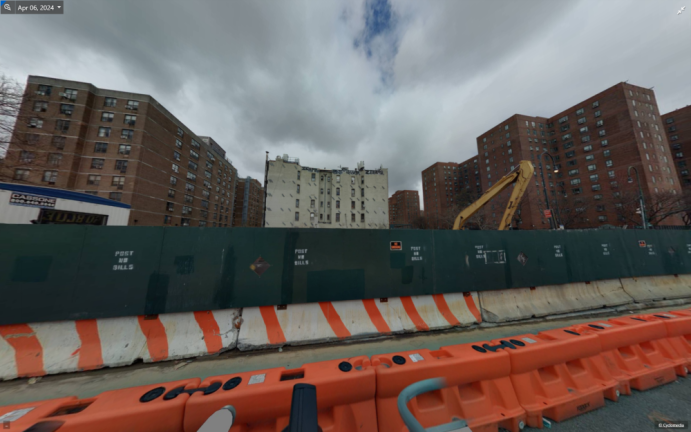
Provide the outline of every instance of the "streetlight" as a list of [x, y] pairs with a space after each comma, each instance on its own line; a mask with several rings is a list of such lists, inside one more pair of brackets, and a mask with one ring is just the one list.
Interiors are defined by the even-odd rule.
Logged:
[[[543, 190], [545, 197], [547, 210], [551, 209], [550, 208], [549, 203], [550, 198], [547, 192], [543, 169], [542, 164], [542, 156], [544, 155], [548, 156], [551, 160], [554, 168], [553, 172], [558, 173], [560, 169], [557, 168], [553, 157], [546, 151], [540, 154], [539, 161], [539, 165], [543, 186]], [[557, 217], [550, 218], [550, 226], [554, 229], [558, 228], [555, 225], [559, 223], [558, 216], [558, 202], [556, 210], [557, 212]]]
[[629, 166], [627, 171], [628, 175], [628, 183], [633, 184], [633, 179], [631, 176], [631, 170], [633, 169], [636, 174], [637, 182], [638, 182], [639, 196], [641, 210], [641, 214], [643, 225], [643, 229], [648, 229], [647, 224], [647, 220], [645, 214], [645, 205], [644, 198], [640, 182], [640, 178], [637, 170], [634, 166]]

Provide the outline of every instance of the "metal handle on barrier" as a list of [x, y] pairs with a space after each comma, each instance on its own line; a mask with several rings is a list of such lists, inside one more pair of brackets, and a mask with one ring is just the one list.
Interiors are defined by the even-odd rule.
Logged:
[[232, 427], [236, 414], [235, 407], [228, 405], [218, 410], [211, 415], [198, 430], [198, 432], [226, 432]]
[[423, 428], [422, 426], [408, 409], [407, 404], [409, 401], [421, 394], [428, 392], [442, 389], [446, 387], [446, 380], [442, 378], [434, 378], [421, 381], [410, 385], [400, 392], [397, 403], [399, 412], [406, 426], [410, 432], [443, 432], [458, 431], [462, 430], [470, 432], [470, 430], [467, 426], [467, 422], [463, 420], [456, 420], [446, 424], [437, 426], [427, 429]]

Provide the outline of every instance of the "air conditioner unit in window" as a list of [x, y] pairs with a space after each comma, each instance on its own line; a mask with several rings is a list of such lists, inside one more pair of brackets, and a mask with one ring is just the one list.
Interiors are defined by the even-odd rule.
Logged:
[[73, 111], [64, 111], [64, 114], [67, 115], [72, 115], [73, 113]]
[[38, 95], [44, 96], [46, 95], [45, 92], [38, 90], [35, 93]]
[[64, 98], [68, 98], [68, 97], [67, 93], [61, 92], [60, 91], [59, 96]]

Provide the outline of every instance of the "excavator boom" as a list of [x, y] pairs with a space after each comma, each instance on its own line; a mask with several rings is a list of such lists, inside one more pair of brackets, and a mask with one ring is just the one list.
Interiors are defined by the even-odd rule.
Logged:
[[503, 230], [508, 229], [510, 223], [519, 203], [527, 188], [534, 172], [534, 166], [530, 161], [526, 160], [520, 162], [518, 166], [486, 191], [481, 197], [459, 213], [454, 222], [453, 230], [458, 230], [462, 228], [466, 222], [471, 217], [496, 196], [512, 184], [516, 184], [511, 195], [498, 229]]

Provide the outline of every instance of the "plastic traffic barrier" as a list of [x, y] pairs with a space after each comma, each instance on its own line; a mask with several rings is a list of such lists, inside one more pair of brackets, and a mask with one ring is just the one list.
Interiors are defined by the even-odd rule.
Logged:
[[[667, 354], [677, 365], [675, 369], [677, 375], [684, 376], [688, 374], [691, 367], [691, 312], [679, 311], [665, 312], [641, 315], [629, 318], [634, 319], [648, 321], [659, 321], [663, 323], [666, 329], [667, 337], [661, 340], [666, 341], [660, 343], [661, 347]], [[671, 345], [671, 350], [667, 345]]]
[[496, 431], [498, 427], [517, 432], [525, 426], [525, 411], [519, 404], [509, 378], [510, 364], [508, 353], [500, 350], [487, 350], [469, 343], [432, 351], [425, 349], [373, 356], [372, 363], [376, 370], [377, 388], [376, 400], [379, 432], [400, 432], [406, 429], [397, 405], [398, 397], [408, 386], [428, 379], [444, 378], [447, 388], [420, 394], [407, 402], [408, 410], [423, 427], [428, 428], [464, 420], [473, 432]]
[[[199, 388], [200, 378], [195, 378], [161, 384], [149, 385], [105, 392], [95, 397], [86, 399], [67, 398], [49, 402], [62, 402], [50, 404], [50, 409], [39, 407], [42, 414], [20, 419], [27, 427], [47, 422], [64, 422], [58, 432], [123, 432], [175, 432], [183, 430], [184, 407], [189, 396], [186, 392], [173, 399], [166, 399], [164, 395], [174, 388], [182, 388], [192, 391]], [[30, 417], [31, 423], [26, 422]]]
[[[206, 419], [223, 406], [232, 405], [238, 413], [233, 426], [244, 432], [282, 431], [289, 423], [293, 386], [300, 383], [311, 384], [316, 387], [318, 422], [323, 432], [344, 432], [349, 431], [376, 432], [375, 373], [366, 355], [344, 359], [306, 364], [299, 368], [289, 370], [284, 367], [205, 378], [200, 387], [217, 388], [210, 394], [196, 393], [188, 399], [185, 410], [184, 431], [196, 432]], [[175, 400], [177, 392], [175, 388], [164, 396]]]
[[578, 336], [567, 333], [559, 337], [545, 333], [540, 333], [536, 335], [530, 334], [519, 335], [507, 340], [495, 340], [481, 345], [485, 349], [502, 350], [508, 353], [511, 367], [510, 379], [520, 404], [526, 412], [527, 418], [526, 423], [532, 427], [542, 428], [544, 416], [558, 422], [604, 406], [604, 398], [617, 399], [616, 388], [618, 384], [616, 380], [601, 376], [593, 371], [586, 360], [601, 353], [596, 336]]
[[21, 431], [27, 429], [35, 423], [57, 411], [63, 406], [74, 404], [77, 399], [76, 395], [62, 398], [0, 407], [0, 430], [7, 429]]
[[684, 376], [683, 362], [669, 343], [664, 340], [667, 335], [665, 325], [660, 321], [646, 321], [642, 318], [626, 317], [576, 325], [564, 329], [584, 335], [598, 335], [602, 348], [602, 356], [612, 376], [620, 382], [621, 394], [631, 395], [631, 388], [642, 391], [674, 381], [678, 372]]

